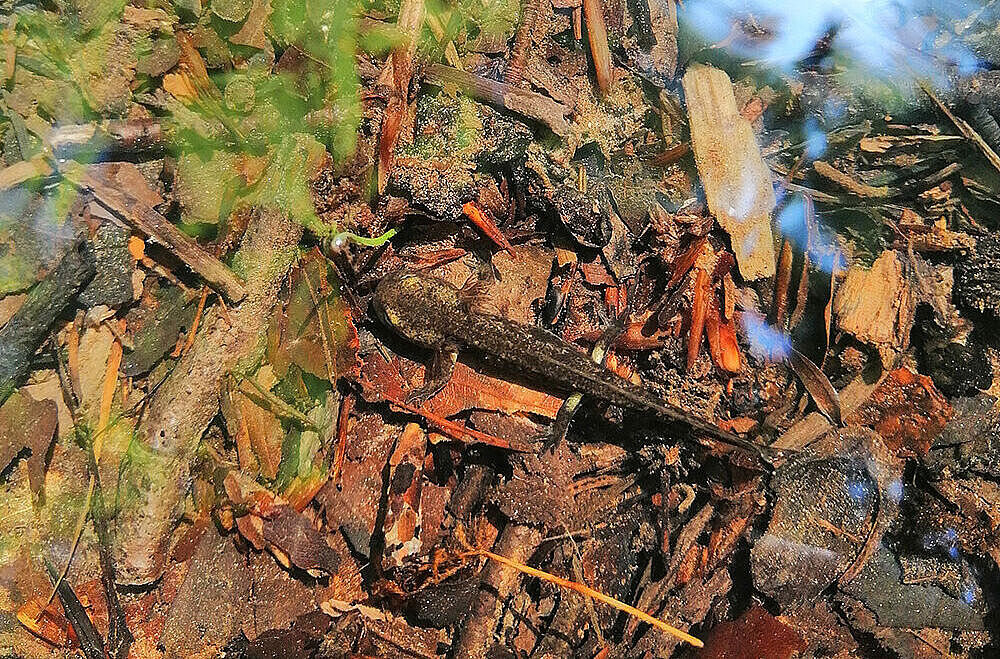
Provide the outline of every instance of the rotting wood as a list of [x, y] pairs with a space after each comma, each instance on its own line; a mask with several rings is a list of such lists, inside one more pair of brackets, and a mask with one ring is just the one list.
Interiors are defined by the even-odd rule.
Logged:
[[873, 345], [882, 357], [883, 363], [887, 366], [893, 354], [907, 346], [915, 312], [916, 301], [910, 280], [904, 271], [903, 262], [896, 251], [888, 250], [881, 254], [869, 271], [855, 266], [848, 271], [847, 278], [833, 297], [833, 309], [839, 328], [854, 335], [858, 340]]

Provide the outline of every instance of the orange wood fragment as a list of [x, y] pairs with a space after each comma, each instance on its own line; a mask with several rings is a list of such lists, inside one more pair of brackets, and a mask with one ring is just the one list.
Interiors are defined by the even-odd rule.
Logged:
[[737, 342], [735, 324], [731, 321], [725, 322], [721, 319], [717, 303], [707, 304], [704, 327], [713, 363], [721, 370], [731, 373], [738, 373], [742, 365], [742, 356]]
[[703, 268], [697, 268], [691, 315], [691, 324], [687, 350], [687, 371], [691, 370], [696, 362], [705, 325], [706, 314], [708, 306], [709, 287], [708, 274]]
[[498, 246], [507, 251], [512, 257], [515, 256], [512, 245], [489, 216], [485, 210], [481, 210], [474, 202], [466, 202], [462, 208], [464, 214]]
[[70, 633], [68, 622], [58, 611], [58, 605], [53, 604], [43, 608], [41, 601], [37, 598], [33, 598], [18, 608], [16, 616], [18, 621], [35, 636], [56, 647], [65, 647], [69, 645]]

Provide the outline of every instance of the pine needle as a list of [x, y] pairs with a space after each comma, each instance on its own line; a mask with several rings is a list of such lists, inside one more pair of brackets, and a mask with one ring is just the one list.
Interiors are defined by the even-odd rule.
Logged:
[[699, 639], [656, 618], [636, 608], [582, 584], [568, 580], [514, 561], [484, 549], [471, 548], [469, 553], [485, 556], [528, 575], [550, 582], [567, 589], [572, 590], [634, 616], [647, 623], [681, 640], [699, 648], [704, 647], [704, 643]]

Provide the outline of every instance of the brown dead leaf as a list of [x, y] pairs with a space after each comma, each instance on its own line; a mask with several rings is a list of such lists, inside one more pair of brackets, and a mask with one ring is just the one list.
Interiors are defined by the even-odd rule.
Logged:
[[284, 377], [292, 364], [319, 378], [334, 381], [340, 377], [358, 374], [358, 337], [348, 305], [340, 296], [337, 284], [329, 281], [327, 262], [317, 248], [305, 254], [291, 275], [291, 292], [283, 314], [276, 314], [270, 326], [268, 356], [279, 378]]
[[[509, 414], [531, 414], [553, 419], [561, 406], [560, 398], [518, 384], [481, 374], [459, 361], [450, 381], [441, 392], [426, 402], [422, 408], [444, 418], [471, 409], [478, 409], [500, 411]], [[390, 398], [404, 400], [408, 392], [423, 382], [423, 368], [413, 363], [394, 357], [390, 364], [379, 354], [375, 353], [366, 358], [361, 370], [361, 380], [368, 401]]]
[[43, 493], [46, 454], [55, 434], [58, 417], [55, 401], [49, 400], [36, 401], [24, 393], [14, 392], [0, 408], [0, 470], [6, 469], [10, 462], [26, 448], [31, 451], [27, 461], [29, 483], [32, 491], [39, 499]]
[[[271, 480], [276, 476], [281, 459], [281, 447], [285, 434], [276, 416], [256, 403], [244, 393], [231, 388], [222, 398], [222, 409], [230, 434], [235, 440], [241, 468], [248, 472], [255, 464], [259, 464], [260, 474]], [[262, 385], [265, 390], [271, 387]]]
[[799, 378], [814, 401], [818, 409], [832, 421], [838, 427], [842, 421], [842, 413], [838, 393], [821, 369], [804, 355], [792, 347], [787, 356], [788, 365]]
[[300, 569], [311, 571], [321, 571], [330, 574], [336, 573], [341, 561], [340, 555], [328, 545], [323, 534], [316, 530], [310, 521], [302, 514], [295, 511], [292, 507], [285, 505], [274, 506], [268, 516], [263, 519], [262, 536], [269, 544], [272, 551], [280, 561], [287, 564], [286, 560]]

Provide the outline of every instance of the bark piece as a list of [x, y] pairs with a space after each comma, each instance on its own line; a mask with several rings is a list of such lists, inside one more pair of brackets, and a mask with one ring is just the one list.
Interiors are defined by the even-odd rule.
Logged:
[[870, 398], [846, 419], [849, 424], [871, 428], [881, 435], [889, 449], [899, 456], [926, 456], [934, 440], [942, 431], [953, 414], [953, 410], [943, 395], [937, 390], [929, 377], [914, 372], [906, 368], [900, 368], [890, 373], [873, 392]]
[[233, 544], [232, 539], [221, 536], [212, 528], [203, 535], [193, 556], [185, 578], [170, 608], [161, 638], [167, 657], [188, 657], [212, 647], [221, 648], [239, 632], [242, 623], [252, 615], [249, 603], [251, 592], [251, 576], [243, 557]]
[[837, 317], [839, 328], [854, 335], [858, 340], [873, 346], [878, 350], [884, 365], [888, 365], [893, 355], [908, 344], [916, 306], [914, 293], [908, 277], [904, 272], [903, 263], [897, 252], [888, 249], [880, 255], [869, 271], [856, 266], [850, 268], [845, 281], [834, 297], [833, 310]]
[[93, 251], [89, 243], [81, 242], [69, 249], [55, 269], [33, 288], [22, 305], [0, 331], [0, 405], [12, 394], [28, 371], [32, 357], [48, 334], [51, 325], [72, 300], [78, 291], [94, 276], [95, 270]]
[[740, 273], [748, 281], [775, 275], [775, 255], [770, 216], [776, 202], [769, 170], [764, 162], [750, 123], [740, 115], [730, 79], [725, 72], [707, 66], [691, 66], [683, 78], [683, 86], [688, 110], [693, 151], [710, 210], [723, 228], [730, 234]]
[[472, 97], [524, 115], [543, 123], [558, 135], [564, 135], [568, 130], [566, 116], [571, 112], [569, 108], [543, 95], [527, 90], [500, 83], [481, 76], [438, 64], [431, 64], [424, 70], [425, 82], [435, 85], [462, 89]]

